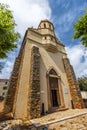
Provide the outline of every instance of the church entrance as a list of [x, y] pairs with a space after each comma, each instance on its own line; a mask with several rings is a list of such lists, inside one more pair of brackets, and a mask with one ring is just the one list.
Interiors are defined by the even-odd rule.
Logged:
[[[58, 89], [58, 79], [55, 77], [49, 77], [49, 80], [50, 90], [51, 102], [51, 106], [54, 107], [58, 107], [59, 105], [59, 101], [58, 100], [59, 96]], [[51, 74], [50, 76], [52, 76]]]
[[52, 69], [51, 69], [49, 73], [49, 84], [50, 98], [50, 105], [51, 109], [54, 109], [59, 107], [61, 103], [60, 102], [60, 98], [59, 89], [58, 80], [58, 76], [56, 72]]
[[57, 96], [57, 90], [51, 90], [52, 98], [52, 107], [58, 107], [58, 103]]
[[48, 70], [47, 77], [47, 82], [48, 86], [47, 84], [48, 88], [47, 86], [48, 96], [48, 111], [51, 112], [56, 111], [58, 109], [64, 108], [64, 106], [65, 108], [63, 95], [61, 83], [61, 78], [56, 72], [53, 68], [52, 69], [51, 68], [49, 72]]

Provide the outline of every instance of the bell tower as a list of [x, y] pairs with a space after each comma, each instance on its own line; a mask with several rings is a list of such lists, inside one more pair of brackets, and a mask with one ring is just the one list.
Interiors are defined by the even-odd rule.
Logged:
[[51, 31], [54, 31], [54, 27], [52, 23], [51, 22], [47, 20], [42, 20], [44, 21], [41, 21], [38, 27], [38, 29], [47, 29]]

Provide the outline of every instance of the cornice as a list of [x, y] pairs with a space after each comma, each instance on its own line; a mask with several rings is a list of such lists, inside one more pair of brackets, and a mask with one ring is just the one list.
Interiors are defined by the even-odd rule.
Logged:
[[54, 36], [50, 34], [40, 34], [42, 33], [38, 32], [38, 30], [36, 31], [32, 28], [28, 28], [28, 30], [38, 34], [41, 36], [50, 36], [54, 38], [55, 38], [57, 44], [61, 45], [61, 46], [65, 47], [65, 45], [64, 45], [59, 41], [57, 40], [56, 36]]
[[[44, 46], [44, 44], [42, 44], [39, 42], [29, 38], [25, 39], [28, 40], [32, 41], [34, 44], [36, 43], [42, 46], [43, 48]], [[59, 50], [57, 51], [63, 54], [68, 55], [66, 53]]]

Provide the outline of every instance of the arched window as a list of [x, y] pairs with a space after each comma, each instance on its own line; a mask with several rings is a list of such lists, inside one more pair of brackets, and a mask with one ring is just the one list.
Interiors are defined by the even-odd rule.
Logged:
[[44, 28], [46, 28], [46, 24], [44, 22]]
[[51, 38], [51, 42], [53, 40], [52, 36]]
[[49, 27], [51, 30], [51, 25], [49, 23]]
[[45, 35], [44, 39], [46, 40], [47, 39]]
[[57, 74], [54, 69], [51, 69], [49, 72], [49, 74], [56, 75], [57, 75]]

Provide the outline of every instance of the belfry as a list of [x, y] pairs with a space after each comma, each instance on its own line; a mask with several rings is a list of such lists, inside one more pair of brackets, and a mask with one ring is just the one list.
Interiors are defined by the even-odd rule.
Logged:
[[11, 115], [14, 119], [31, 119], [41, 117], [42, 115], [60, 110], [72, 108], [83, 108], [84, 106], [80, 91], [75, 75], [72, 65], [70, 63], [65, 50], [65, 47], [57, 38], [54, 31], [54, 27], [52, 23], [51, 22], [47, 20], [42, 20], [44, 21], [41, 21], [37, 29], [33, 28], [28, 28], [25, 34], [21, 47], [19, 54], [15, 61], [12, 73], [10, 78], [10, 82], [8, 91], [5, 103], [4, 110], [5, 111]]

